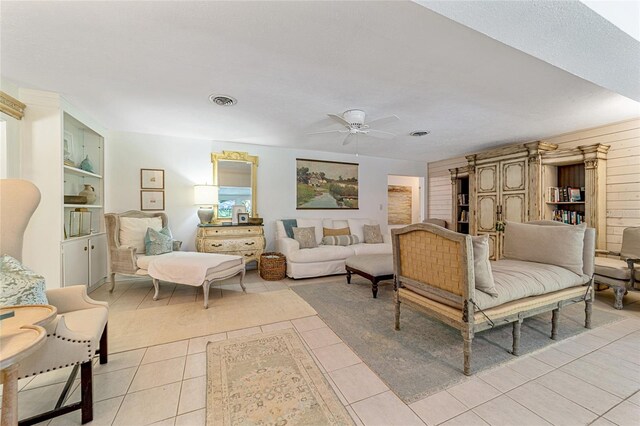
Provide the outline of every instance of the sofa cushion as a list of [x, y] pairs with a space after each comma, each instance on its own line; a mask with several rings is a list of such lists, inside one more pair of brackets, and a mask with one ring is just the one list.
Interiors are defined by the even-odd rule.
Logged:
[[294, 234], [294, 238], [299, 244], [300, 249], [305, 249], [317, 247], [318, 245], [316, 237], [315, 228], [313, 227], [294, 227], [293, 230]]
[[145, 253], [145, 244], [144, 240], [146, 233], [148, 227], [158, 231], [162, 228], [162, 220], [160, 217], [144, 218], [120, 217], [120, 228], [119, 237], [120, 245], [135, 248], [137, 253], [140, 254]]
[[347, 220], [350, 230], [351, 234], [358, 236], [359, 240], [363, 242], [364, 240], [363, 226], [372, 224], [370, 219], [349, 219]]
[[298, 226], [297, 221], [296, 219], [286, 219], [281, 221], [283, 226], [284, 232], [285, 232], [287, 237], [289, 238], [293, 238], [294, 237], [293, 232], [293, 228]]
[[491, 263], [497, 297], [493, 297], [481, 291], [475, 292], [475, 301], [482, 310], [527, 297], [540, 295], [584, 284], [589, 281], [589, 277], [577, 275], [565, 268], [556, 265], [516, 260], [502, 260]]
[[346, 246], [360, 243], [356, 235], [336, 235], [334, 236], [325, 236], [322, 241], [322, 245], [335, 245]]
[[383, 238], [380, 229], [380, 225], [363, 225], [364, 243], [369, 244], [376, 244], [383, 243]]
[[32, 271], [26, 267], [18, 260], [8, 255], [3, 255], [0, 259], [0, 306], [24, 305], [37, 304], [49, 304], [45, 291], [46, 289], [44, 277]]
[[311, 263], [327, 261], [343, 260], [355, 254], [352, 248], [353, 246], [327, 246], [321, 245], [317, 247], [303, 250], [297, 250], [290, 253], [287, 257], [287, 263]]
[[507, 221], [504, 234], [504, 257], [507, 258], [560, 266], [578, 275], [583, 275], [583, 259], [584, 237], [586, 225], [564, 226], [549, 226], [517, 223]]
[[489, 238], [486, 234], [481, 236], [473, 237], [472, 238], [474, 262], [475, 288], [494, 297], [498, 295], [496, 290], [489, 257]]
[[320, 242], [323, 237], [323, 219], [297, 219], [297, 227], [302, 228], [309, 227], [313, 227], [315, 234], [316, 242]]
[[392, 247], [391, 243], [369, 244], [360, 243], [350, 246], [353, 250], [356, 255], [369, 254], [392, 254]]
[[342, 228], [329, 228], [323, 227], [323, 237], [332, 236], [351, 235], [350, 231], [348, 227]]

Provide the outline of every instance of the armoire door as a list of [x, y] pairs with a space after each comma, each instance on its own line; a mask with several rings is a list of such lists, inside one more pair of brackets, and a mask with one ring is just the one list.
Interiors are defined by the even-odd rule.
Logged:
[[528, 220], [528, 206], [527, 202], [528, 192], [527, 181], [528, 177], [527, 168], [527, 159], [510, 160], [501, 162], [501, 169], [500, 178], [501, 184], [499, 202], [502, 212], [502, 221], [525, 222]]

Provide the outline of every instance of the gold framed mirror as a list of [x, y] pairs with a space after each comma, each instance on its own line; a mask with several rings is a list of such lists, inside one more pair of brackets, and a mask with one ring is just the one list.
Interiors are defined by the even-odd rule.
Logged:
[[258, 156], [249, 155], [247, 152], [233, 151], [224, 151], [221, 153], [211, 153], [211, 160], [213, 168], [213, 185], [218, 186], [219, 190], [218, 214], [217, 217], [219, 221], [231, 221], [232, 217], [233, 207], [241, 205], [245, 207], [247, 213], [252, 217], [259, 217], [257, 207], [257, 178]]

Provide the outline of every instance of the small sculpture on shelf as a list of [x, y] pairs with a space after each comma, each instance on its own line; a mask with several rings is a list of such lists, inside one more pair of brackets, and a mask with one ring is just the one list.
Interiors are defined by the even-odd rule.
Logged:
[[84, 184], [84, 189], [77, 194], [80, 196], [85, 196], [86, 198], [86, 203], [88, 204], [92, 204], [96, 201], [97, 197], [93, 186], [89, 184]]

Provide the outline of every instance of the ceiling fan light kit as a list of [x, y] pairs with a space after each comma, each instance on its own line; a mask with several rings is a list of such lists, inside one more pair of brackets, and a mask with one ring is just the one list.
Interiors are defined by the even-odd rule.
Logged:
[[309, 133], [310, 135], [317, 134], [335, 133], [346, 134], [342, 144], [346, 145], [350, 143], [359, 135], [363, 135], [378, 138], [392, 138], [396, 136], [395, 134], [380, 130], [373, 127], [383, 126], [398, 121], [398, 117], [394, 115], [373, 120], [366, 124], [366, 113], [362, 110], [356, 109], [352, 109], [344, 112], [340, 115], [330, 113], [328, 116], [345, 127], [343, 130], [332, 130]]

